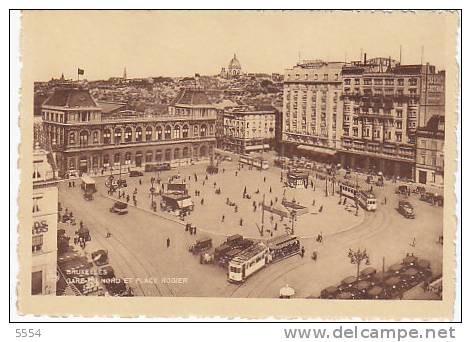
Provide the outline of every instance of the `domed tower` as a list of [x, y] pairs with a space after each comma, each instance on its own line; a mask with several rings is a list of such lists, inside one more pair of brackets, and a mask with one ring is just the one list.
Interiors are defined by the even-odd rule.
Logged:
[[238, 77], [241, 73], [241, 65], [237, 58], [235, 52], [234, 55], [230, 62], [229, 61], [228, 70], [228, 76], [231, 77]]

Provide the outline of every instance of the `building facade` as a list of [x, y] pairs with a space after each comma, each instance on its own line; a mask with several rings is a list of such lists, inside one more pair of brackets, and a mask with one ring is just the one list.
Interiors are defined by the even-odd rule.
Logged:
[[[359, 168], [368, 171], [380, 171], [388, 175], [405, 177], [415, 179], [416, 147], [416, 135], [418, 126], [429, 117], [444, 110], [444, 72], [437, 73], [434, 67], [429, 65], [401, 65], [397, 62], [388, 58], [376, 58], [367, 60], [365, 55], [364, 61], [352, 63], [344, 66], [342, 70], [343, 90], [343, 116], [340, 155], [340, 160], [343, 167]], [[429, 95], [429, 88], [433, 88], [433, 95]], [[436, 85], [440, 80], [441, 86]]]
[[275, 126], [276, 118], [275, 109], [264, 109], [251, 106], [239, 106], [224, 111], [224, 129], [223, 148], [238, 153], [244, 154], [248, 152], [268, 150], [273, 146], [275, 137]]
[[78, 88], [58, 89], [42, 106], [42, 118], [45, 133], [55, 154], [57, 166], [62, 173], [73, 170], [83, 173], [98, 172], [112, 168], [131, 167], [143, 168], [147, 164], [166, 162], [176, 165], [195, 163], [209, 160], [215, 146], [215, 128], [216, 112], [203, 90], [193, 89], [182, 89], [164, 115], [145, 114], [127, 110], [117, 112], [105, 113], [90, 95], [88, 89]]
[[33, 222], [32, 231], [32, 258], [31, 291], [31, 295], [56, 295], [57, 269], [57, 233], [58, 211], [58, 193], [57, 182], [54, 170], [48, 160], [48, 153], [39, 147], [37, 142], [33, 152], [33, 187], [32, 198], [33, 202], [32, 213]]
[[444, 148], [445, 126], [445, 120], [444, 116], [436, 115], [429, 119], [426, 126], [418, 128], [417, 133], [416, 173], [415, 179], [419, 183], [430, 185], [434, 185], [439, 187], [443, 187], [444, 165]]
[[343, 63], [331, 62], [326, 62], [319, 60], [300, 62], [291, 69], [286, 70], [284, 77], [282, 127], [282, 154], [293, 155], [306, 155], [315, 159], [325, 161], [333, 161], [340, 142], [343, 106], [341, 101], [342, 89], [342, 82], [341, 75]]

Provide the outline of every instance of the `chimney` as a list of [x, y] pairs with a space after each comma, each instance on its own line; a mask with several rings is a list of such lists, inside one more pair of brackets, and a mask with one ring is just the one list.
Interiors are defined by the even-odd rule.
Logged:
[[366, 65], [367, 58], [367, 54], [365, 52], [364, 54], [364, 64]]

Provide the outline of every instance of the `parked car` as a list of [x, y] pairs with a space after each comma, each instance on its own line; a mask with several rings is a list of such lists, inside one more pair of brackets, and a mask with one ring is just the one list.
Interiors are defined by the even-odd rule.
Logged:
[[189, 251], [194, 254], [198, 254], [199, 253], [207, 250], [211, 248], [212, 248], [212, 239], [210, 238], [203, 238], [196, 240], [196, 242], [195, 243], [190, 245], [189, 247]]
[[129, 176], [132, 177], [140, 177], [144, 175], [145, 174], [141, 171], [137, 170], [130, 170], [129, 172]]
[[408, 186], [406, 185], [399, 185], [396, 190], [395, 193], [398, 194], [404, 195], [408, 195], [410, 191]]
[[399, 201], [398, 205], [398, 209], [399, 213], [403, 215], [404, 217], [413, 219], [414, 217], [415, 219], [415, 213], [413, 208], [409, 201]]

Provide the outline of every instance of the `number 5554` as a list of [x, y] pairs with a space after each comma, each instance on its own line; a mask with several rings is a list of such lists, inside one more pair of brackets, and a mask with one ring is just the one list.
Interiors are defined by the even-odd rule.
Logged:
[[41, 337], [41, 330], [39, 329], [16, 329], [16, 338], [26, 338]]

